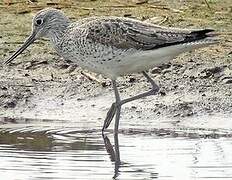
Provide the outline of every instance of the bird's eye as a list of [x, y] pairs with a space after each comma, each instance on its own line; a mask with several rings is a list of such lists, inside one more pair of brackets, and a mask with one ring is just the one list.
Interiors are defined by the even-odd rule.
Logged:
[[42, 19], [37, 19], [36, 21], [36, 25], [41, 25], [43, 23]]

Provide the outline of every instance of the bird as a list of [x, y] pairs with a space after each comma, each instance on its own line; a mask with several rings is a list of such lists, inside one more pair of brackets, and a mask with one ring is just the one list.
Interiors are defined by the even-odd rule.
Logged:
[[[72, 23], [69, 18], [60, 10], [52, 8], [45, 8], [36, 13], [32, 20], [32, 30], [30, 35], [19, 49], [10, 57], [3, 64], [9, 64], [30, 45], [35, 41], [43, 37], [48, 38], [56, 51], [59, 55], [85, 69], [102, 75], [110, 79], [115, 96], [115, 101], [108, 110], [102, 129], [102, 133], [108, 128], [115, 117], [114, 129], [114, 133], [118, 133], [120, 116], [121, 116], [121, 108], [124, 104], [138, 99], [157, 94], [160, 88], [148, 74], [147, 71], [156, 66], [169, 62], [181, 53], [208, 46], [217, 43], [217, 33], [212, 29], [181, 29], [162, 26], [157, 25], [130, 18], [113, 16], [97, 16], [84, 18]], [[141, 73], [151, 85], [151, 90], [125, 99], [121, 99], [117, 84], [117, 78], [131, 73]]]

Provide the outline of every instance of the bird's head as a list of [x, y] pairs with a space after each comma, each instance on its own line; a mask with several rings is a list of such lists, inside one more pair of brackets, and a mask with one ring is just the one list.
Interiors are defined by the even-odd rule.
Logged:
[[8, 59], [4, 63], [7, 64], [14, 60], [17, 56], [23, 52], [26, 48], [36, 40], [42, 37], [46, 37], [51, 39], [52, 40], [56, 40], [65, 30], [69, 24], [70, 22], [68, 18], [64, 15], [62, 11], [55, 9], [51, 8], [47, 8], [38, 12], [34, 17], [32, 21], [32, 30], [31, 34], [21, 47]]

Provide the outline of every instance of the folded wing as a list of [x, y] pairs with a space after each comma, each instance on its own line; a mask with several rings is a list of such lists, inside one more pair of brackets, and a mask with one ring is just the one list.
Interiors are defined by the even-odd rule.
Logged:
[[89, 22], [84, 24], [84, 26], [88, 26], [88, 32], [87, 38], [92, 41], [106, 45], [114, 46], [121, 49], [127, 49], [131, 48], [145, 50], [150, 50], [163, 47], [190, 42], [193, 42], [199, 40], [204, 39], [208, 37], [208, 33], [213, 31], [212, 29], [194, 30], [190, 30], [174, 29], [155, 25], [127, 18], [109, 17], [103, 18], [96, 18]]

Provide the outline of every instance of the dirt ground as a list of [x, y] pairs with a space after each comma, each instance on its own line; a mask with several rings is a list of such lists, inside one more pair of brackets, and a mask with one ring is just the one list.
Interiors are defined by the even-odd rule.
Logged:
[[[9, 66], [3, 66], [2, 62], [16, 50], [30, 33], [31, 25], [31, 19], [36, 12], [45, 7], [61, 8], [73, 21], [86, 17], [96, 15], [108, 15], [125, 16], [145, 20], [162, 25], [175, 27], [196, 28], [212, 27], [220, 34], [220, 43], [209, 47], [180, 55], [171, 62], [150, 70], [150, 74], [161, 87], [160, 93], [156, 96], [145, 98], [123, 106], [121, 121], [141, 122], [146, 121], [166, 122], [165, 126], [216, 128], [230, 128], [232, 124], [232, 34], [232, 5], [230, 0], [210, 0], [206, 1], [202, 0], [192, 1], [162, 1], [108, 0], [52, 1], [14, 1], [6, 0], [0, 3], [0, 99], [0, 117], [6, 119], [15, 117], [20, 118], [57, 119], [61, 120], [76, 119], [91, 119], [97, 123], [102, 124], [107, 111], [114, 99], [112, 88], [110, 84], [110, 80], [82, 69], [76, 65], [65, 61], [56, 54], [47, 40], [38, 41], [30, 47]], [[146, 90], [150, 87], [140, 73], [118, 78], [119, 87], [122, 97], [128, 97]]]

